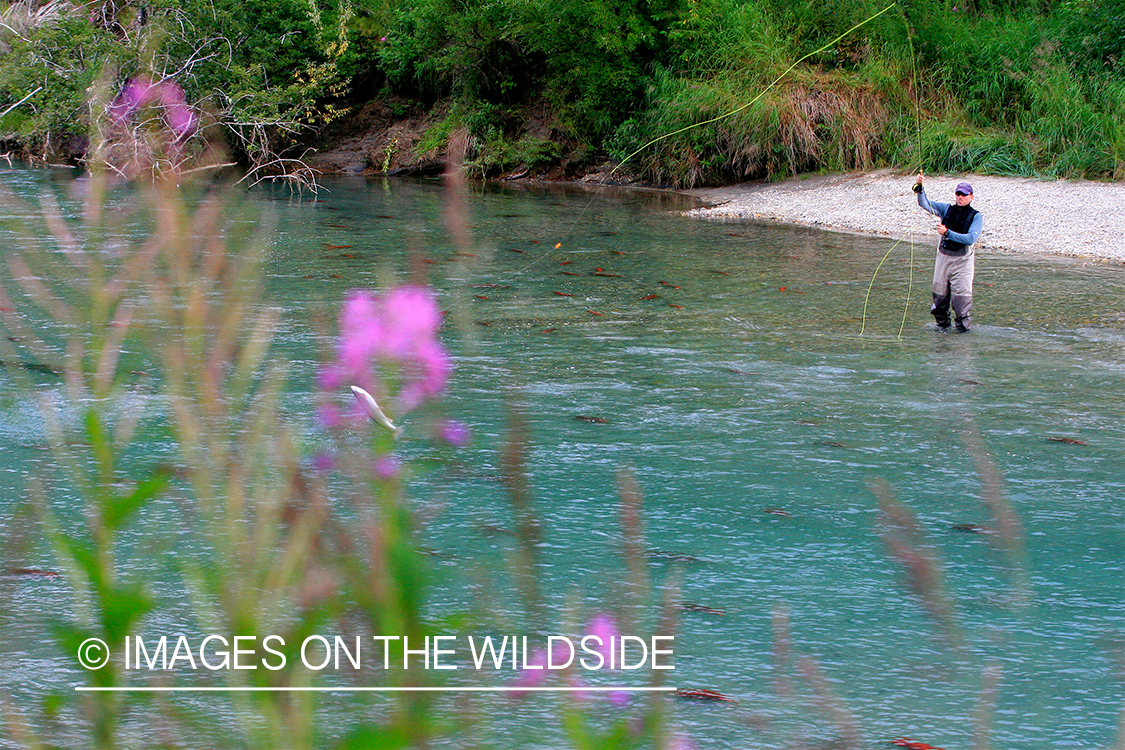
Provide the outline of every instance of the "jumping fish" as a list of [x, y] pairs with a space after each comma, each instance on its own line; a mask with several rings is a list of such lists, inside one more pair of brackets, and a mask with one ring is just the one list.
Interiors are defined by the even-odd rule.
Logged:
[[352, 385], [350, 387], [356, 399], [363, 407], [369, 417], [392, 432], [393, 436], [397, 439], [402, 433], [402, 428], [396, 427], [393, 423], [385, 414], [370, 393], [360, 387]]

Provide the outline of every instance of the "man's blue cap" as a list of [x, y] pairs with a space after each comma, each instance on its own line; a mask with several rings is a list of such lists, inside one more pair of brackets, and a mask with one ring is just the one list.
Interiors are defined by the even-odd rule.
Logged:
[[965, 182], [961, 182], [956, 186], [955, 193], [963, 193], [971, 196], [974, 192], [972, 187], [969, 183]]

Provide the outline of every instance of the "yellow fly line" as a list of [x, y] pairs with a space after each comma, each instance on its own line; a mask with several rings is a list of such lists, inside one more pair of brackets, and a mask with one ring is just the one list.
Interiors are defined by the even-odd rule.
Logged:
[[[607, 176], [607, 181], [627, 162], [641, 152], [660, 141], [693, 129], [714, 123], [733, 116], [751, 107], [783, 80], [804, 61], [833, 47], [844, 38], [898, 6], [898, 2], [893, 2], [815, 50], [800, 57], [750, 100], [734, 109], [712, 118], [695, 123], [661, 135], [647, 142], [621, 160]], [[904, 240], [900, 239], [890, 249], [877, 266], [865, 296], [860, 335], [865, 333], [868, 301], [878, 272], [891, 253]], [[913, 280], [914, 251], [913, 228], [910, 237], [910, 278], [901, 326], [898, 335], [900, 339], [904, 329], [908, 312]], [[522, 274], [560, 249], [563, 241], [559, 241], [551, 248], [511, 275]], [[917, 74], [914, 49], [909, 25], [903, 11], [903, 19], [907, 27], [915, 89], [914, 95], [917, 99]], [[921, 136], [920, 111], [916, 111], [916, 128], [919, 144], [919, 168], [921, 168]], [[569, 235], [569, 230], [562, 239]]]
[[[684, 132], [732, 117], [752, 106], [780, 82], [799, 65], [806, 60], [833, 47], [840, 41], [859, 29], [895, 7], [897, 3], [891, 3], [871, 16], [853, 26], [826, 44], [796, 60], [751, 100], [730, 111], [712, 118], [663, 134], [647, 142], [621, 160], [606, 177], [607, 181], [626, 163], [638, 154], [656, 143]], [[521, 273], [536, 264], [551, 251], [532, 261], [528, 266], [518, 272]], [[561, 240], [551, 250], [557, 250], [562, 245]]]
[[606, 178], [611, 177], [623, 164], [650, 146], [660, 141], [698, 127], [704, 126], [725, 119], [745, 110], [754, 104], [779, 83], [793, 70], [805, 60], [829, 49], [858, 29], [895, 7], [897, 3], [892, 3], [868, 18], [858, 23], [828, 43], [798, 59], [752, 99], [744, 104], [730, 111], [712, 118], [680, 128], [652, 139], [624, 158], [610, 173]]
[[[913, 34], [904, 11], [900, 8], [906, 28], [910, 52], [915, 104], [916, 134], [918, 142], [917, 156], [919, 173], [922, 173], [923, 159], [923, 154], [921, 130], [921, 111], [920, 107], [916, 58], [913, 42]], [[914, 229], [911, 225], [910, 232], [910, 250], [908, 286], [902, 319], [898, 333], [897, 338], [901, 339], [906, 323], [912, 291], [914, 270]], [[877, 276], [883, 264], [898, 245], [904, 240], [900, 238], [887, 252], [880, 261], [873, 274], [865, 296], [859, 336], [864, 336], [866, 325], [868, 303]]]

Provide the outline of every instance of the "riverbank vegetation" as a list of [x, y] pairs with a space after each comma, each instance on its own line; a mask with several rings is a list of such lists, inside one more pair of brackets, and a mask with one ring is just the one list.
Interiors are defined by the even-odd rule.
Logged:
[[420, 0], [408, 4], [389, 0], [122, 1], [86, 3], [23, 1], [5, 7], [0, 30], [0, 134], [12, 147], [44, 160], [79, 159], [97, 121], [85, 101], [99, 84], [112, 93], [131, 75], [171, 78], [225, 133], [239, 159], [261, 171], [285, 172], [310, 144], [330, 150], [346, 114], [376, 99], [395, 103], [391, 110], [430, 113], [413, 144], [390, 139], [370, 146], [365, 167], [376, 172], [439, 152], [453, 133], [469, 135], [468, 164], [484, 175], [519, 172], [572, 176], [624, 161], [619, 173], [664, 185], [687, 186], [876, 167], [1100, 179], [1125, 178], [1125, 0], [903, 0], [890, 8], [879, 0]]

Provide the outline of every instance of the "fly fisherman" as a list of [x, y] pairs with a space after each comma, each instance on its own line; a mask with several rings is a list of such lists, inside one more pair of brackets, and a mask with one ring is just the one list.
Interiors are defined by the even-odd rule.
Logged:
[[918, 206], [942, 219], [936, 228], [941, 237], [938, 248], [933, 281], [933, 303], [931, 310], [940, 331], [949, 331], [951, 305], [957, 332], [969, 332], [975, 256], [972, 248], [982, 229], [982, 216], [969, 205], [974, 197], [972, 185], [964, 181], [955, 187], [955, 204], [950, 204], [930, 201], [923, 188], [923, 174], [919, 173], [913, 189], [917, 196]]

